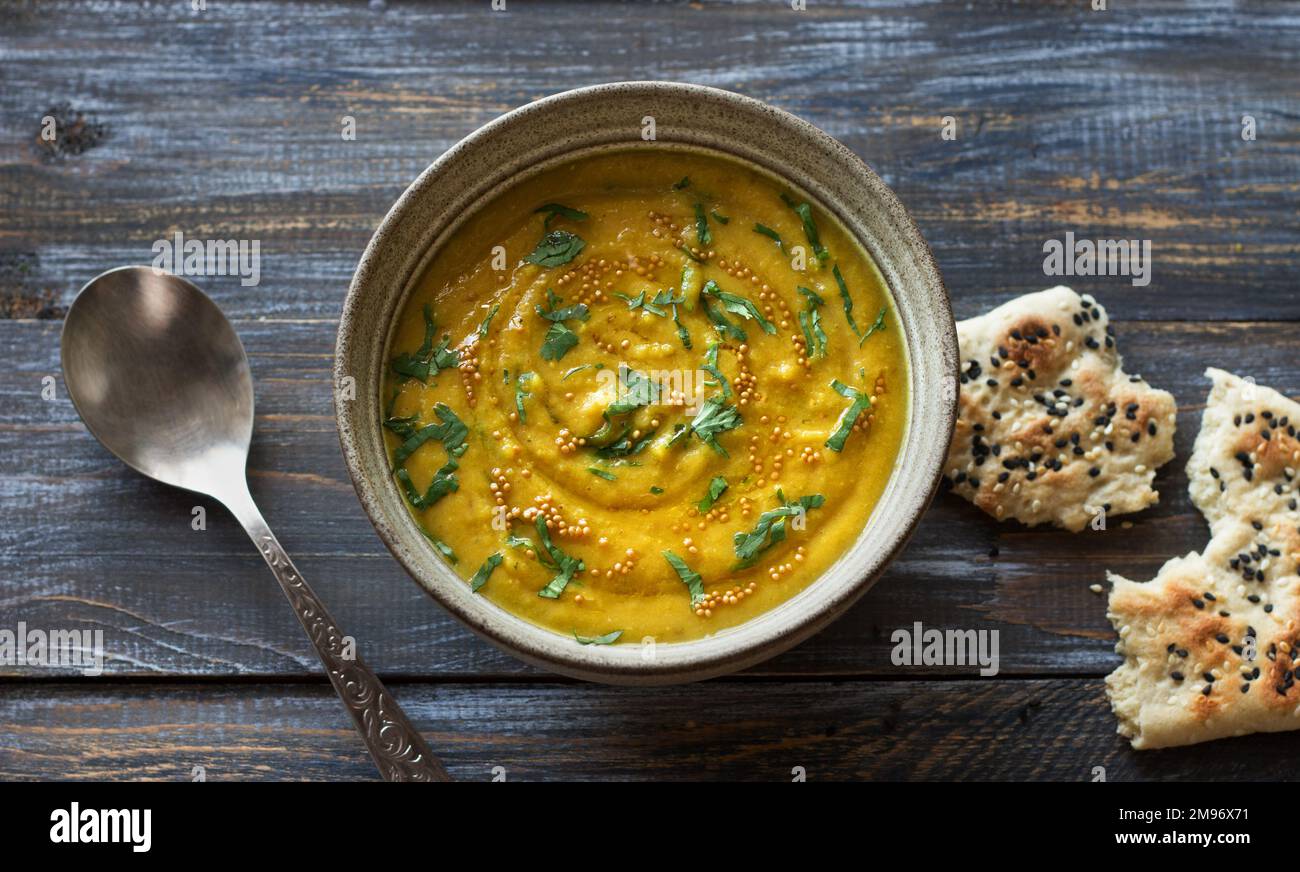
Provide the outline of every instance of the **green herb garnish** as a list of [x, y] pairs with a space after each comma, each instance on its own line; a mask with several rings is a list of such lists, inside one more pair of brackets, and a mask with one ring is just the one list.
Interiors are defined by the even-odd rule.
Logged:
[[554, 230], [545, 235], [531, 254], [526, 257], [524, 261], [548, 268], [557, 267], [570, 262], [584, 249], [585, 243], [579, 236], [562, 230]]
[[555, 203], [548, 203], [535, 210], [535, 214], [545, 213], [547, 216], [544, 222], [544, 228], [549, 230], [550, 224], [556, 217], [560, 217], [577, 222], [585, 221], [589, 216], [585, 212]]
[[753, 302], [741, 296], [724, 291], [712, 280], [708, 280], [702, 288], [703, 294], [712, 296], [719, 300], [726, 311], [738, 315], [747, 320], [756, 320], [764, 332], [770, 335], [777, 332], [775, 325], [764, 317]]
[[681, 580], [687, 587], [690, 594], [690, 604], [692, 609], [696, 608], [705, 600], [705, 594], [702, 577], [699, 573], [693, 572], [683, 559], [671, 551], [665, 550], [662, 554], [671, 567], [675, 570]]
[[798, 317], [805, 340], [809, 359], [815, 359], [825, 357], [827, 350], [827, 337], [822, 326], [819, 309], [824, 303], [822, 297], [815, 292], [800, 285], [797, 290], [809, 301], [807, 307], [799, 312]]
[[725, 338], [729, 338], [739, 342], [748, 342], [748, 337], [744, 329], [738, 325], [734, 324], [721, 312], [712, 307], [707, 298], [701, 293], [700, 304], [706, 316], [720, 334]]
[[877, 317], [871, 326], [862, 336], [859, 342], [859, 347], [873, 334], [878, 331], [883, 331], [885, 328], [885, 322], [886, 308], [882, 307]]
[[573, 367], [565, 372], [562, 376], [562, 381], [579, 372], [591, 368], [599, 370], [604, 368], [604, 363], [589, 364], [591, 363]]
[[434, 536], [421, 526], [421, 531], [434, 547], [453, 565], [457, 564], [459, 561], [452, 548], [444, 542]]
[[574, 637], [579, 644], [586, 645], [607, 645], [612, 644], [618, 640], [623, 633], [623, 630], [616, 630], [607, 634], [596, 637], [584, 637], [574, 632]]
[[718, 360], [720, 343], [712, 342], [709, 347], [702, 363], [701, 368], [717, 379], [717, 385], [722, 388], [722, 397], [727, 398], [733, 394], [732, 387], [720, 368]]
[[649, 492], [654, 495], [660, 495], [665, 492], [663, 488], [658, 486], [652, 486], [649, 488]]
[[619, 382], [623, 388], [618, 399], [608, 407], [604, 415], [609, 416], [624, 414], [638, 408], [659, 403], [660, 397], [658, 386], [651, 378], [621, 363], [618, 372]]
[[608, 481], [615, 481], [617, 476], [605, 470], [600, 469], [596, 467], [588, 467], [586, 471], [596, 476]]
[[394, 453], [393, 462], [394, 467], [400, 467], [418, 448], [431, 439], [441, 442], [449, 455], [460, 456], [465, 450], [469, 429], [446, 404], [438, 403], [435, 407], [435, 413], [442, 423], [428, 425], [414, 430], [411, 434]]
[[832, 271], [835, 279], [843, 302], [843, 306], [846, 317], [849, 324], [854, 333], [861, 337], [862, 334], [852, 314], [853, 304], [849, 291], [837, 264], [835, 264]]
[[390, 416], [386, 418], [382, 421], [383, 426], [404, 440], [412, 436], [417, 428], [418, 418], [417, 414], [403, 417]]
[[476, 572], [469, 581], [471, 592], [476, 592], [485, 585], [493, 572], [503, 562], [503, 556], [499, 551], [489, 556], [484, 563]]
[[690, 334], [682, 323], [679, 317], [678, 305], [686, 303], [686, 295], [684, 291], [675, 297], [671, 289], [657, 293], [652, 302], [659, 306], [670, 306], [677, 334], [685, 349], [689, 350], [693, 347]]
[[637, 308], [642, 308], [660, 317], [667, 317], [667, 311], [660, 307], [657, 303], [658, 297], [654, 300], [646, 301], [647, 292], [643, 291], [634, 298], [626, 294], [615, 292], [616, 296], [626, 301], [628, 305], [628, 309], [633, 310]]
[[825, 498], [819, 494], [808, 495], [787, 503], [779, 490], [778, 497], [782, 504], [776, 508], [763, 513], [760, 517], [753, 531], [748, 533], [736, 532], [733, 538], [734, 551], [739, 560], [736, 569], [751, 566], [761, 554], [786, 538], [786, 518], [804, 514], [810, 509], [822, 507]]
[[649, 445], [654, 440], [654, 430], [634, 443], [630, 437], [631, 428], [626, 428], [618, 439], [603, 447], [596, 449], [596, 455], [604, 459], [611, 459], [627, 457], [638, 453]]
[[524, 382], [527, 380], [531, 381], [534, 373], [530, 372], [519, 373], [516, 380], [515, 403], [518, 417], [521, 424], [527, 423], [526, 415], [524, 405], [524, 399], [533, 397], [532, 393], [528, 392], [524, 390]]
[[433, 340], [436, 329], [432, 315], [430, 305], [426, 303], [423, 308], [425, 327], [425, 336], [421, 345], [414, 354], [403, 353], [394, 358], [391, 365], [394, 371], [404, 377], [416, 378], [423, 382], [427, 383], [430, 376], [441, 370], [456, 367], [460, 361], [457, 354], [449, 348], [450, 338], [449, 334], [445, 334], [438, 346], [434, 347]]
[[[441, 420], [442, 424], [431, 424], [417, 430], [394, 452], [394, 474], [401, 485], [410, 504], [417, 509], [427, 508], [449, 493], [456, 491], [460, 485], [454, 474], [458, 466], [457, 460], [467, 449], [468, 428], [447, 405], [438, 402], [434, 411]], [[408, 472], [403, 465], [406, 459], [425, 443], [431, 440], [441, 441], [449, 459], [436, 473], [424, 494], [420, 494], [415, 488]]]
[[760, 223], [756, 223], [753, 230], [758, 233], [774, 240], [784, 255], [785, 249], [783, 241], [779, 233], [771, 228]]
[[534, 305], [535, 310], [540, 317], [556, 322], [575, 319], [584, 322], [589, 319], [590, 313], [588, 307], [582, 303], [562, 308], [558, 307], [562, 301], [551, 288], [547, 288], [547, 308], [543, 309], [541, 305]]
[[702, 204], [697, 202], [694, 206], [696, 225], [697, 242], [702, 246], [706, 246], [712, 243], [712, 238], [707, 219]]
[[558, 361], [570, 350], [578, 344], [578, 335], [561, 322], [555, 322], [546, 333], [540, 354], [544, 359]]
[[[558, 598], [576, 573], [585, 570], [585, 564], [580, 560], [567, 555], [553, 544], [544, 516], [539, 513], [536, 517], [535, 526], [545, 554], [549, 557], [549, 563], [543, 559], [544, 565], [552, 566], [558, 574], [543, 588], [537, 593], [540, 597], [554, 599]], [[541, 560], [543, 552], [538, 551], [538, 555]]]
[[851, 386], [844, 384], [837, 379], [832, 381], [831, 387], [842, 396], [851, 400], [850, 404], [841, 414], [830, 437], [824, 442], [825, 446], [837, 452], [841, 452], [847, 439], [860, 415], [871, 408], [870, 400], [868, 395]]
[[480, 325], [477, 330], [478, 335], [483, 339], [487, 336], [489, 325], [500, 309], [500, 304], [495, 304], [490, 310]]
[[708, 490], [704, 498], [700, 500], [697, 506], [699, 511], [703, 513], [709, 511], [718, 498], [728, 489], [728, 484], [724, 476], [715, 476], [709, 483]]
[[710, 397], [703, 405], [690, 424], [675, 432], [668, 444], [674, 444], [689, 433], [693, 433], [722, 456], [729, 457], [728, 451], [717, 441], [717, 436], [741, 425], [744, 421], [736, 408], [727, 404], [720, 397]]
[[719, 213], [716, 209], [711, 209], [709, 215], [715, 220], [724, 225], [729, 224], [730, 218]]
[[545, 336], [541, 351], [543, 359], [558, 361], [570, 350], [578, 344], [578, 335], [564, 324], [565, 320], [574, 319], [584, 322], [590, 317], [587, 305], [581, 303], [563, 308], [559, 307], [560, 299], [551, 288], [547, 288], [547, 309], [537, 304], [534, 308], [538, 315], [553, 322]]
[[781, 194], [783, 201], [798, 214], [802, 222], [805, 234], [819, 262], [824, 263], [829, 257], [829, 252], [822, 246], [817, 228], [813, 218], [810, 204], [806, 202], [796, 204], [794, 200], [786, 194]]
[[688, 176], [683, 178], [672, 186], [674, 190], [682, 190], [690, 186], [690, 180]]

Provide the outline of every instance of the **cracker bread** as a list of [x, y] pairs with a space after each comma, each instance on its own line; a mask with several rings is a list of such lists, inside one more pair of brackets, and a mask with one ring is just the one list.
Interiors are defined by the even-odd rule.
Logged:
[[1103, 510], [1109, 515], [1138, 511], [1159, 501], [1152, 484], [1157, 468], [1172, 459], [1176, 411], [1174, 397], [1123, 371], [1106, 312], [1091, 297], [1060, 286], [1014, 299], [983, 315], [957, 324], [961, 356], [959, 415], [945, 470], [945, 486], [999, 520], [1013, 518], [1031, 526], [1046, 522], [1078, 532]]
[[1108, 614], [1120, 637], [1116, 649], [1126, 660], [1105, 681], [1120, 731], [1137, 750], [1182, 745], [1256, 732], [1300, 728], [1300, 690], [1295, 687], [1300, 629], [1300, 580], [1295, 559], [1300, 551], [1300, 513], [1295, 509], [1294, 465], [1299, 447], [1291, 421], [1300, 421], [1300, 406], [1270, 389], [1257, 386], [1221, 370], [1211, 369], [1212, 388], [1188, 470], [1192, 499], [1211, 523], [1212, 538], [1203, 551], [1168, 561], [1150, 583], [1136, 583], [1113, 574]]

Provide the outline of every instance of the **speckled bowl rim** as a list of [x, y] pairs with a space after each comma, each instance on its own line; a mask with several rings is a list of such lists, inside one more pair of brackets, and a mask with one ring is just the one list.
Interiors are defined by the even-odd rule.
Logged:
[[[517, 108], [477, 129], [435, 160], [398, 198], [367, 245], [345, 298], [336, 344], [334, 383], [354, 377], [355, 399], [335, 399], [340, 445], [359, 500], [382, 540], [413, 579], [468, 628], [525, 662], [572, 677], [617, 684], [667, 684], [704, 679], [746, 668], [791, 648], [834, 621], [865, 593], [906, 544], [937, 490], [957, 410], [958, 350], [950, 303], [934, 257], [912, 218], [886, 184], [852, 151], [808, 122], [752, 98], [705, 86], [649, 81], [611, 83], [566, 91]], [[476, 594], [438, 556], [403, 503], [391, 476], [373, 474], [388, 467], [379, 420], [379, 389], [391, 328], [425, 265], [460, 222], [453, 217], [527, 168], [518, 167], [491, 180], [447, 181], [492, 150], [495, 140], [519, 135], [520, 126], [559, 123], [563, 113], [633, 97], [647, 108], [664, 99], [703, 103], [718, 111], [739, 113], [797, 139], [859, 184], [904, 251], [882, 259], [882, 239], [864, 236], [858, 222], [875, 220], [867, 213], [845, 215], [846, 205], [801, 169], [778, 163], [759, 143], [733, 139], [724, 144], [686, 128], [659, 124], [659, 141], [701, 146], [754, 164], [809, 191], [875, 259], [886, 280], [906, 336], [911, 384], [906, 441], [880, 500], [856, 542], [829, 570], [788, 600], [746, 622], [700, 640], [646, 646], [635, 641], [607, 646], [581, 646], [573, 639], [523, 620]], [[382, 342], [358, 336], [376, 299], [386, 306]], [[602, 144], [634, 144], [630, 138], [580, 142], [539, 157], [545, 159]], [[455, 184], [461, 194], [439, 206], [428, 202], [446, 184]], [[422, 210], [442, 210], [444, 220], [416, 230]], [[899, 258], [916, 279], [899, 288]], [[900, 482], [905, 462], [912, 465], [913, 486]], [[420, 232], [419, 243], [403, 239]], [[935, 357], [917, 360], [923, 349]], [[374, 350], [361, 360], [367, 342]]]

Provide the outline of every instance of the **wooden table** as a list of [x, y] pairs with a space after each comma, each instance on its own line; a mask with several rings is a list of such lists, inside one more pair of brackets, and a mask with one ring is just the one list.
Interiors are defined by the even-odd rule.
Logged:
[[[261, 240], [261, 286], [244, 288], [235, 277], [199, 279], [234, 321], [250, 353], [259, 404], [250, 470], [253, 491], [289, 551], [458, 779], [790, 779], [798, 766], [812, 779], [1089, 779], [1100, 765], [1110, 780], [1283, 778], [1276, 762], [1296, 736], [1255, 736], [1214, 746], [1136, 754], [1115, 733], [1101, 678], [1117, 664], [1103, 597], [1089, 591], [1109, 570], [1149, 579], [1165, 559], [1202, 546], [1208, 530], [1187, 497], [1184, 471], [1207, 389], [1204, 366], [1223, 366], [1295, 395], [1300, 389], [1300, 290], [1296, 281], [1300, 196], [1300, 16], [1292, 3], [1111, 2], [1103, 13], [1085, 3], [839, 4], [815, 0], [801, 13], [782, 3], [636, 5], [510, 1], [504, 14], [481, 1], [435, 5], [208, 3], [200, 12], [179, 1], [142, 7], [132, 3], [0, 4], [0, 342], [7, 364], [0, 368], [0, 627], [103, 629], [109, 659], [103, 676], [15, 665], [0, 667], [0, 778], [188, 779], [199, 765], [208, 779], [372, 778], [375, 774], [292, 615], [244, 534], [217, 505], [133, 475], [85, 432], [60, 382], [60, 315], [81, 284], [108, 266], [151, 261], [153, 241], [174, 235]], [[719, 86], [761, 98], [810, 120], [865, 157], [908, 205], [938, 257], [959, 319], [1045, 285], [1042, 243], [1064, 235], [1152, 240], [1155, 280], [1139, 289], [1123, 277], [1076, 280], [1109, 308], [1128, 367], [1179, 398], [1178, 458], [1159, 474], [1160, 506], [1104, 531], [1074, 534], [996, 523], [953, 496], [939, 497], [903, 555], [849, 615], [805, 645], [744, 674], [683, 688], [623, 689], [573, 683], [523, 665], [465, 631], [407, 579], [373, 532], [353, 495], [336, 440], [329, 373], [337, 315], [356, 260], [378, 221], [409, 180], [461, 136], [521, 103], [578, 85], [653, 77]], [[970, 668], [899, 668], [890, 663], [890, 631], [913, 623], [1000, 631], [1001, 674], [982, 679]], [[50, 155], [38, 144], [42, 116], [62, 102], [61, 114], [86, 113], [81, 153]], [[194, 505], [207, 507], [207, 531], [190, 529]], [[356, 141], [341, 138], [342, 116], [356, 118]], [[1243, 115], [1255, 118], [1257, 140], [1242, 140]], [[944, 116], [957, 120], [957, 140], [940, 137]]]

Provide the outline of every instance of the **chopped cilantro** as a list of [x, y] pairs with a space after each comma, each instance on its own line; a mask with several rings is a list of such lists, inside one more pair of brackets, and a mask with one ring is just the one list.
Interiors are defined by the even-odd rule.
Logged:
[[734, 393], [728, 380], [721, 370], [718, 361], [720, 343], [714, 342], [709, 346], [701, 366], [703, 370], [712, 375], [722, 389], [722, 396], [727, 399]]
[[830, 437], [824, 442], [825, 446], [837, 452], [841, 452], [847, 439], [860, 415], [871, 408], [870, 400], [868, 395], [851, 386], [845, 384], [836, 379], [831, 382], [831, 387], [842, 396], [851, 400], [850, 404], [841, 414]]
[[626, 301], [629, 309], [643, 308], [647, 311], [660, 317], [667, 317], [667, 311], [660, 307], [658, 303], [658, 297], [662, 295], [657, 295], [655, 299], [651, 301], [646, 301], [647, 293], [643, 291], [634, 298], [628, 295], [621, 293], [615, 293], [616, 296]]
[[570, 262], [585, 248], [585, 241], [574, 234], [561, 230], [555, 230], [547, 233], [538, 244], [534, 251], [525, 258], [526, 262], [549, 268], [560, 266]]
[[546, 333], [540, 354], [544, 359], [558, 361], [570, 350], [578, 344], [578, 335], [561, 322], [555, 322]]
[[754, 232], [758, 233], [774, 240], [784, 255], [785, 252], [784, 243], [779, 233], [771, 228], [760, 223], [756, 223], [753, 228]]
[[[458, 466], [457, 460], [467, 449], [468, 428], [447, 405], [438, 402], [434, 411], [441, 420], [442, 424], [431, 424], [417, 430], [394, 452], [394, 474], [401, 485], [410, 504], [417, 509], [427, 508], [447, 494], [458, 490], [459, 483], [454, 474]], [[417, 491], [404, 464], [405, 460], [426, 442], [432, 439], [442, 442], [449, 459], [435, 474], [425, 493], [421, 494]]]
[[715, 476], [709, 483], [708, 490], [704, 498], [699, 501], [698, 508], [700, 512], [707, 512], [724, 492], [728, 489], [728, 484], [724, 476]]
[[801, 220], [805, 234], [819, 262], [824, 263], [829, 257], [829, 252], [822, 246], [816, 225], [813, 218], [810, 204], [806, 202], [796, 204], [794, 200], [785, 194], [781, 194], [783, 201], [798, 214]]
[[805, 338], [808, 357], [814, 359], [825, 357], [827, 352], [827, 337], [822, 326], [820, 314], [818, 310], [824, 304], [824, 300], [816, 292], [799, 285], [798, 290], [808, 301], [807, 307], [799, 312], [798, 317]]
[[499, 551], [489, 556], [484, 563], [476, 572], [470, 580], [470, 586], [471, 592], [476, 592], [484, 586], [487, 582], [494, 570], [502, 563], [503, 557]]
[[482, 338], [487, 336], [489, 325], [500, 309], [500, 304], [495, 304], [490, 310], [480, 325], [477, 330], [478, 335]]
[[702, 246], [706, 246], [712, 243], [712, 238], [703, 206], [698, 201], [694, 206], [697, 241]]
[[675, 570], [682, 582], [687, 586], [690, 596], [690, 604], [692, 609], [697, 608], [705, 599], [705, 594], [702, 576], [691, 570], [684, 560], [670, 550], [664, 550], [662, 554], [671, 567]]
[[855, 320], [852, 314], [853, 304], [849, 291], [837, 264], [835, 264], [832, 271], [838, 287], [840, 295], [842, 299], [844, 311], [849, 324], [854, 333], [861, 337], [862, 333]]
[[547, 288], [547, 309], [537, 304], [534, 308], [538, 315], [553, 322], [545, 335], [540, 355], [547, 360], [559, 361], [570, 350], [578, 344], [578, 335], [564, 324], [565, 320], [574, 319], [584, 322], [590, 317], [587, 305], [581, 303], [559, 309], [560, 299], [555, 295], [553, 289]]
[[524, 385], [525, 381], [530, 381], [535, 374], [531, 372], [523, 372], [518, 375], [516, 380], [515, 399], [515, 404], [517, 413], [520, 423], [527, 423], [526, 414], [524, 406], [524, 399], [533, 397], [531, 393], [524, 390]]
[[457, 354], [449, 348], [450, 336], [445, 334], [438, 346], [434, 347], [433, 340], [436, 329], [432, 315], [430, 305], [426, 303], [423, 308], [425, 327], [424, 341], [414, 354], [402, 353], [392, 360], [392, 369], [405, 378], [416, 378], [426, 383], [430, 376], [441, 370], [456, 367], [460, 361]]
[[[536, 517], [535, 526], [542, 546], [550, 562], [543, 560], [544, 564], [551, 566], [557, 571], [557, 575], [543, 588], [537, 593], [540, 597], [554, 599], [558, 598], [575, 574], [585, 569], [584, 563], [580, 560], [567, 555], [553, 544], [544, 516], [539, 513]], [[542, 559], [542, 552], [538, 551], [539, 559]]]
[[776, 326], [770, 321], [764, 317], [753, 302], [741, 296], [724, 291], [712, 280], [708, 280], [702, 290], [703, 294], [712, 296], [719, 300], [726, 311], [740, 316], [746, 320], [756, 320], [764, 332], [770, 335], [777, 332]]
[[581, 371], [591, 368], [599, 370], [604, 368], [604, 363], [589, 364], [591, 363], [573, 367], [564, 373], [561, 380], [566, 380], [571, 376]]
[[451, 547], [431, 534], [421, 525], [421, 531], [434, 547], [453, 565], [457, 564], [459, 560]]
[[727, 404], [724, 400], [718, 397], [710, 397], [703, 405], [697, 414], [688, 425], [678, 429], [670, 439], [668, 444], [674, 444], [689, 433], [693, 433], [718, 453], [729, 458], [728, 453], [717, 440], [717, 436], [741, 425], [744, 421], [736, 408]]
[[584, 637], [574, 632], [574, 637], [579, 644], [586, 645], [607, 645], [615, 643], [623, 634], [623, 630], [616, 630], [604, 635], [595, 637]]
[[886, 308], [882, 307], [877, 317], [872, 325], [862, 336], [859, 342], [860, 347], [874, 332], [885, 330], [885, 322]]
[[742, 568], [753, 565], [761, 554], [784, 539], [786, 535], [786, 518], [805, 514], [809, 509], [822, 507], [825, 498], [819, 494], [808, 495], [787, 503], [779, 490], [778, 497], [781, 503], [777, 508], [764, 512], [760, 517], [753, 531], [746, 533], [737, 531], [733, 538], [734, 551], [739, 560], [736, 568]]
[[605, 413], [606, 417], [623, 414], [638, 408], [659, 403], [660, 399], [658, 385], [649, 377], [620, 363], [618, 376], [621, 387], [618, 398], [608, 407]]
[[577, 222], [585, 221], [589, 216], [585, 212], [555, 203], [548, 203], [535, 210], [535, 214], [545, 213], [547, 217], [544, 222], [544, 228], [549, 230], [550, 224], [556, 217], [560, 217]]

